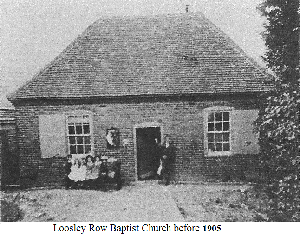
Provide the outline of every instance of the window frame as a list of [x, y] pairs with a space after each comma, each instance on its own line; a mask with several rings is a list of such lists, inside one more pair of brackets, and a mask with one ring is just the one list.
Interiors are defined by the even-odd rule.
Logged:
[[[213, 107], [209, 107], [204, 109], [203, 111], [203, 115], [204, 139], [204, 155], [209, 157], [212, 156], [228, 156], [232, 155], [233, 152], [232, 147], [233, 142], [232, 141], [232, 111], [235, 110], [231, 107], [225, 106], [215, 106]], [[229, 135], [229, 151], [210, 151], [208, 147], [208, 134], [210, 133], [208, 130], [208, 119], [209, 115], [213, 112], [229, 112], [229, 131], [228, 129]], [[221, 132], [219, 133], [223, 133], [225, 132]]]
[[[90, 143], [91, 149], [89, 153], [77, 154], [72, 154], [73, 157], [78, 158], [86, 157], [88, 155], [94, 155], [94, 144], [93, 125], [93, 116], [92, 112], [88, 111], [73, 111], [75, 112], [66, 113], [65, 126], [66, 124], [66, 140], [67, 150], [67, 154], [71, 154], [70, 146], [71, 146], [70, 142], [69, 141], [69, 137], [74, 136], [74, 137], [78, 136], [87, 137], [89, 136], [90, 138]], [[77, 123], [75, 122], [69, 122], [69, 118], [72, 116], [76, 116], [80, 117], [81, 115], [81, 122], [83, 127], [83, 123], [88, 123], [84, 121], [83, 115], [84, 117], [85, 115], [88, 116], [87, 121], [88, 121], [90, 130], [89, 134], [90, 135], [85, 135], [83, 129], [82, 131], [82, 135], [77, 135], [75, 131], [75, 133], [74, 135], [70, 135], [69, 132], [69, 128], [68, 130], [69, 123]], [[83, 147], [84, 145], [84, 140], [83, 142]], [[76, 130], [76, 126], [74, 126], [75, 128]]]

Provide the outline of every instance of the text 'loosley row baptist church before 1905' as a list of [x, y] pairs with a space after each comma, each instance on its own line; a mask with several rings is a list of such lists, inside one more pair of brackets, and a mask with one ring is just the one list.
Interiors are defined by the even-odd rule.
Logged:
[[[238, 178], [255, 172], [257, 167], [258, 137], [253, 131], [254, 127], [253, 123], [258, 115], [259, 96], [271, 89], [268, 75], [229, 38], [201, 14], [188, 14], [136, 17], [120, 17], [98, 20], [90, 26], [56, 58], [29, 82], [9, 97], [15, 108], [21, 177], [23, 171], [36, 170], [38, 174], [33, 184], [37, 186], [58, 185], [62, 184], [64, 171], [63, 167], [64, 157], [68, 154], [75, 156], [104, 154], [120, 159], [122, 179], [127, 182], [143, 179], [145, 173], [151, 172], [152, 150], [156, 138], [160, 143], [167, 135], [177, 151], [172, 180], [177, 181], [199, 181], [209, 179], [220, 178], [224, 171], [232, 173]], [[115, 143], [111, 145], [106, 137], [111, 134], [115, 135]]]

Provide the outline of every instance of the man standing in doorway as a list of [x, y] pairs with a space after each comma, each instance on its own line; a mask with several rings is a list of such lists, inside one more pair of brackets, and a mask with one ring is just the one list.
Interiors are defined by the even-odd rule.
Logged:
[[172, 144], [171, 146], [170, 141], [168, 135], [165, 139], [165, 143], [162, 154], [162, 171], [161, 176], [162, 174], [163, 182], [166, 184], [164, 185], [169, 185], [172, 172], [174, 167], [175, 155], [175, 148]]

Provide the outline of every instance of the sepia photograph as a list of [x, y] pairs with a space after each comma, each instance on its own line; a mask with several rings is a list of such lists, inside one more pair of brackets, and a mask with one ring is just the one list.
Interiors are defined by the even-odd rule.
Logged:
[[[300, 167], [299, 112], [300, 108], [299, 75], [299, 0], [59, 0], [0, 0], [1, 37], [0, 106], [0, 132], [1, 222], [73, 222], [71, 226], [51, 225], [53, 231], [101, 231], [102, 227], [91, 224], [86, 228], [74, 222], [108, 222], [110, 231], [191, 231], [222, 231], [218, 222], [300, 222]], [[123, 227], [116, 222], [146, 222], [140, 225], [132, 224]], [[213, 225], [199, 226], [199, 222], [217, 222]], [[154, 222], [174, 222], [157, 226]], [[194, 221], [198, 226], [191, 226]]]

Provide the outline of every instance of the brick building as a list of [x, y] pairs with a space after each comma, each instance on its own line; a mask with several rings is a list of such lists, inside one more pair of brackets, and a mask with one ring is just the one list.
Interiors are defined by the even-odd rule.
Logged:
[[229, 38], [201, 14], [181, 14], [175, 15], [100, 19], [90, 26], [56, 58], [35, 76], [31, 81], [11, 95], [9, 99], [15, 106], [20, 156], [21, 173], [30, 170], [37, 174], [34, 185], [61, 184], [63, 171], [62, 164], [65, 156], [70, 153], [74, 156], [104, 154], [118, 158], [121, 162], [121, 174], [125, 181], [141, 180], [146, 172], [155, 171], [149, 167], [152, 161], [155, 139], [162, 141], [167, 135], [177, 150], [172, 179], [176, 181], [196, 181], [220, 177], [225, 173], [234, 173], [236, 177], [244, 177], [247, 172], [255, 171], [259, 149], [257, 137], [253, 132], [253, 122], [258, 114], [258, 98], [260, 94], [270, 90], [268, 75]]

